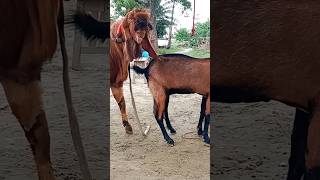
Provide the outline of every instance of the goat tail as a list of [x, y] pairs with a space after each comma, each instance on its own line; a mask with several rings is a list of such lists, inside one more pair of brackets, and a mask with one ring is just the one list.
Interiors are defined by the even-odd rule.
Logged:
[[110, 22], [105, 22], [99, 21], [94, 18], [90, 15], [79, 10], [75, 12], [75, 13], [73, 16], [73, 23], [75, 24], [76, 28], [80, 30], [84, 35], [87, 39], [99, 39], [103, 41], [110, 38]]
[[138, 74], [142, 74], [146, 75], [147, 71], [147, 68], [144, 69], [139, 67], [140, 66], [135, 65], [132, 67], [134, 71]]

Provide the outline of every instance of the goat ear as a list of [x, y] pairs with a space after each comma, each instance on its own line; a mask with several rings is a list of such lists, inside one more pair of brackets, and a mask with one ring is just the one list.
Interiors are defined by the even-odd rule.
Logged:
[[127, 15], [128, 19], [128, 20], [133, 21], [137, 20], [136, 19], [135, 15], [136, 17], [135, 10], [134, 8], [133, 10], [129, 11]]
[[151, 34], [147, 34], [143, 40], [141, 45], [143, 49], [147, 51], [150, 55], [152, 58], [156, 59], [158, 58], [157, 54], [154, 49], [151, 43], [150, 38]]
[[128, 28], [131, 22], [132, 23], [133, 22], [135, 18], [134, 17], [134, 11], [132, 10], [133, 11], [129, 11], [124, 18], [123, 23], [122, 23], [124, 28]]
[[129, 26], [128, 18], [126, 16], [123, 20], [122, 24], [124, 28], [128, 28]]

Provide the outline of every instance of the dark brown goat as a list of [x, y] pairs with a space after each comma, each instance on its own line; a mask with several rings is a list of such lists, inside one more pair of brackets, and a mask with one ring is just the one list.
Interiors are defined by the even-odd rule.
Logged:
[[289, 166], [288, 180], [300, 180], [303, 174], [306, 180], [320, 179], [320, 60], [320, 2], [308, 0], [301, 1], [276, 0], [272, 1], [250, 0], [246, 1], [234, 0], [213, 0], [214, 25], [213, 54], [214, 59], [211, 63], [211, 82], [212, 100], [222, 102], [250, 102], [276, 100], [297, 108], [294, 128], [292, 136], [292, 148]]
[[[169, 96], [172, 94], [182, 94], [197, 93], [203, 96], [202, 105], [198, 127], [198, 133], [203, 135], [204, 142], [210, 144], [210, 140], [208, 134], [208, 129], [210, 121], [210, 71], [210, 58], [203, 59], [199, 59], [180, 54], [167, 54], [165, 55], [160, 55], [158, 60], [152, 60], [147, 67], [143, 69], [137, 66], [133, 66], [133, 69], [140, 74], [144, 74], [148, 82], [149, 88], [154, 99], [154, 114], [158, 124], [167, 143], [173, 145], [174, 142], [167, 133], [163, 123], [163, 116], [165, 115], [166, 123], [171, 133], [175, 133], [175, 130], [171, 126], [167, 111], [169, 100]], [[202, 120], [205, 114], [204, 129], [202, 133]]]

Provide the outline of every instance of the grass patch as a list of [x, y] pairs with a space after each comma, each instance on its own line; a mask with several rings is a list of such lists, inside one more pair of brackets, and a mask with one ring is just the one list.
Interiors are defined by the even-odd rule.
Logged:
[[[184, 53], [183, 54], [191, 56], [197, 58], [209, 58], [210, 56], [210, 50], [197, 49], [193, 49], [188, 52]], [[170, 49], [163, 48], [159, 48], [157, 51], [157, 52], [159, 55], [164, 54], [168, 54], [180, 52], [186, 49], [188, 49], [188, 47], [179, 46], [175, 44], [173, 45], [172, 45]]]
[[164, 48], [160, 48], [158, 49], [158, 53], [159, 55], [163, 54], [167, 54], [179, 52], [180, 51], [184, 49], [182, 48], [180, 48], [175, 46], [171, 46], [171, 48], [169, 49]]

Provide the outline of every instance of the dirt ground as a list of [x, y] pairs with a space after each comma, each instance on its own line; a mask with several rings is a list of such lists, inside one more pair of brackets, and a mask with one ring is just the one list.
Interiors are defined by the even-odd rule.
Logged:
[[[98, 180], [106, 179], [107, 159], [107, 121], [106, 80], [106, 55], [83, 55], [81, 58], [83, 70], [79, 71], [70, 71], [74, 104], [78, 117], [82, 137], [87, 155], [89, 166], [94, 178]], [[58, 180], [69, 179], [81, 179], [78, 161], [76, 157], [71, 139], [63, 90], [62, 77], [62, 61], [59, 49], [54, 58], [43, 67], [42, 77], [44, 106], [47, 116], [51, 138], [51, 156], [55, 174]], [[31, 151], [22, 129], [12, 114], [10, 109], [7, 104], [2, 87], [0, 89], [0, 180], [17, 180], [15, 179], [32, 180], [37, 179], [36, 169]], [[73, 28], [67, 27], [66, 33], [68, 53], [71, 61], [72, 57]], [[72, 1], [64, 3], [67, 9], [72, 9]]]
[[148, 137], [143, 138], [139, 131], [134, 115], [129, 92], [129, 85], [127, 81], [124, 88], [129, 121], [133, 127], [134, 135], [127, 135], [122, 125], [120, 112], [117, 104], [110, 93], [110, 112], [111, 122], [110, 126], [111, 136], [111, 180], [118, 180], [127, 179], [134, 180], [170, 180], [195, 179], [206, 180], [210, 179], [209, 175], [210, 169], [210, 148], [204, 145], [202, 141], [196, 134], [196, 128], [199, 116], [201, 99], [201, 95], [174, 95], [170, 96], [169, 113], [173, 127], [177, 130], [177, 134], [173, 135], [169, 134], [175, 142], [175, 146], [172, 147], [166, 144], [157, 123], [153, 115], [153, 100], [147, 86], [141, 76], [133, 86], [133, 91], [139, 116], [143, 124], [144, 128], [148, 125], [152, 125]]
[[292, 128], [295, 109], [280, 103], [272, 101], [268, 103], [236, 104], [225, 104], [221, 103], [212, 105], [215, 116], [211, 133], [212, 137], [214, 137], [212, 149], [213, 159], [213, 167], [212, 169], [214, 180], [277, 180], [286, 179], [288, 167], [288, 160], [290, 153], [290, 135]]

